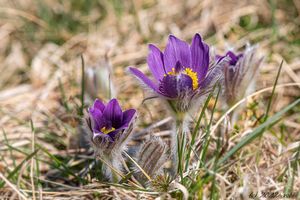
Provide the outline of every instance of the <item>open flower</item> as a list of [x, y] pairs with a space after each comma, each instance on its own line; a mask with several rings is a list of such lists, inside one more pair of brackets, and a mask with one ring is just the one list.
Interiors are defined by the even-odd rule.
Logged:
[[[97, 99], [94, 103], [88, 110], [88, 114], [85, 119], [89, 134], [89, 140], [93, 147], [95, 152], [96, 156], [104, 160], [113, 167], [120, 170], [120, 163], [122, 159], [122, 151], [124, 151], [131, 132], [133, 128], [133, 122], [135, 117], [136, 109], [130, 109], [123, 112], [120, 107], [119, 102], [115, 99], [110, 100], [106, 106], [102, 101]], [[106, 167], [105, 170], [107, 172], [107, 176], [111, 178], [111, 170]]]
[[129, 68], [130, 72], [162, 98], [166, 99], [174, 105], [173, 109], [176, 111], [183, 112], [187, 111], [191, 106], [193, 100], [202, 95], [208, 92], [207, 88], [213, 80], [209, 74], [215, 74], [213, 73], [209, 73], [209, 46], [203, 42], [200, 35], [196, 34], [193, 39], [191, 45], [179, 39], [172, 35], [169, 36], [168, 42], [166, 48], [163, 53], [155, 46], [150, 43], [149, 48], [150, 52], [148, 56], [147, 61], [149, 68], [155, 80], [150, 79], [137, 69], [131, 67]]
[[224, 95], [227, 105], [231, 106], [241, 99], [245, 96], [251, 93], [254, 89], [256, 78], [258, 71], [263, 59], [262, 57], [258, 57], [256, 52], [257, 48], [256, 46], [247, 46], [244, 52], [237, 54], [231, 51], [228, 51], [225, 56], [215, 56], [219, 63], [221, 61], [226, 57], [228, 59], [226, 64], [224, 68], [224, 82], [225, 88]]

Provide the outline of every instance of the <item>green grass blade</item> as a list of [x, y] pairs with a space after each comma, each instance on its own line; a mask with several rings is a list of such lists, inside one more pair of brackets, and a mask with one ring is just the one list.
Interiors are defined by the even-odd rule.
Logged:
[[296, 171], [297, 171], [297, 165], [299, 161], [300, 148], [300, 144], [299, 144], [296, 155], [295, 154], [295, 159], [292, 163], [292, 170], [291, 168], [292, 172], [292, 173], [288, 178], [287, 184], [284, 190], [284, 194], [288, 194], [287, 195], [292, 193], [293, 192], [294, 182], [295, 179], [294, 179]]
[[213, 174], [213, 178], [211, 187], [210, 191], [211, 189], [210, 198], [211, 200], [216, 199], [218, 199], [218, 194], [216, 184], [216, 176], [215, 174], [217, 170], [217, 164], [220, 156], [221, 150], [221, 139], [219, 138], [221, 138], [219, 135], [217, 142], [217, 148], [214, 154], [215, 155], [213, 165], [213, 169], [214, 173]]
[[204, 161], [206, 157], [207, 150], [210, 142], [210, 130], [213, 120], [213, 118], [217, 103], [218, 103], [218, 99], [221, 91], [221, 89], [222, 88], [218, 87], [218, 90], [214, 105], [212, 111], [209, 123], [207, 127], [206, 133], [204, 141], [203, 149], [202, 149], [200, 157], [200, 161], [198, 163], [198, 168], [203, 167]]
[[300, 99], [298, 99], [271, 117], [265, 122], [256, 128], [253, 132], [241, 139], [241, 141], [236, 145], [226, 154], [225, 154], [223, 158], [222, 157], [218, 163], [218, 167], [219, 166], [232, 156], [239, 150], [251, 142], [256, 138], [262, 134], [266, 128], [273, 125], [276, 122], [287, 112], [300, 103]]
[[61, 79], [57, 80], [59, 81], [59, 89], [62, 97], [62, 101], [63, 105], [68, 113], [70, 112], [70, 107], [69, 109], [68, 101], [66, 99], [65, 91], [61, 81]]
[[281, 71], [283, 64], [283, 60], [282, 60], [280, 65], [278, 71], [273, 87], [271, 94], [271, 96], [268, 102], [267, 108], [263, 121], [264, 123], [267, 119], [271, 108], [272, 101], [275, 93], [275, 91], [278, 81]]
[[72, 171], [65, 163], [60, 160], [55, 156], [51, 154], [48, 150], [39, 145], [37, 146], [47, 155], [48, 155], [51, 160], [55, 163], [54, 167], [60, 171], [61, 171], [63, 170], [59, 167], [62, 167], [64, 171], [65, 172], [70, 175], [77, 179], [78, 181], [82, 183], [86, 183], [87, 181], [84, 179], [78, 176], [74, 173]]
[[190, 149], [189, 147], [188, 152], [186, 158], [185, 171], [187, 170], [189, 162], [190, 162], [190, 157], [193, 146], [194, 145], [197, 133], [199, 131], [200, 127], [200, 123], [202, 118], [203, 118], [205, 111], [207, 108], [209, 102], [213, 94], [214, 88], [212, 92], [213, 93], [210, 93], [208, 97], [205, 102], [205, 103], [197, 120], [196, 125], [192, 133], [192, 137], [190, 145]]
[[[14, 170], [9, 173], [7, 177], [8, 180], [12, 178], [13, 176], [17, 174], [17, 173], [21, 168], [24, 164], [25, 163], [30, 160], [30, 159], [36, 155], [39, 150], [40, 149], [36, 149], [35, 151], [30, 154], [18, 165], [14, 168]], [[0, 188], [2, 188], [4, 186], [4, 182], [1, 182], [0, 184]]]
[[[16, 163], [12, 152], [12, 147], [11, 149], [8, 145], [10, 156], [10, 157], [13, 161], [13, 166], [16, 167]], [[9, 144], [9, 142], [7, 136], [7, 135], [4, 129], [2, 127], [3, 136], [4, 134], [5, 143], [8, 144]]]

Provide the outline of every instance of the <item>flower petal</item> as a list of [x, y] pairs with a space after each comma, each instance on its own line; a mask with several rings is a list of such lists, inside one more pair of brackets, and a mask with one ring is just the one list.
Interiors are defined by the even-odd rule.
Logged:
[[225, 57], [221, 59], [211, 67], [211, 69], [208, 73], [205, 78], [200, 84], [199, 90], [207, 90], [212, 89], [214, 85], [218, 83], [222, 83], [222, 82], [224, 78], [224, 74], [223, 72], [227, 65], [229, 65], [229, 58], [230, 57], [226, 56]]
[[91, 120], [91, 126], [93, 130], [94, 131], [99, 130], [103, 123], [102, 119], [103, 117], [103, 115], [101, 111], [92, 107], [89, 109], [89, 113]]
[[121, 131], [125, 130], [128, 126], [129, 125], [124, 125], [126, 124], [123, 125], [117, 129], [113, 131], [111, 131], [111, 132], [106, 135], [109, 135], [115, 142], [116, 138], [116, 135]]
[[122, 124], [126, 124], [128, 125], [134, 116], [136, 112], [136, 110], [134, 109], [128, 109], [130, 110], [125, 110], [127, 111], [123, 112], [123, 120]]
[[225, 54], [230, 57], [230, 59], [229, 64], [232, 65], [236, 65], [237, 61], [243, 56], [243, 54], [239, 54], [237, 55], [231, 51], [229, 51]]
[[102, 118], [94, 119], [90, 120], [92, 121], [92, 124], [93, 132], [98, 132], [104, 134], [101, 131], [102, 128], [104, 127], [111, 128], [112, 126], [111, 122], [106, 120], [104, 117], [100, 117]]
[[93, 107], [92, 105], [92, 108], [97, 109], [101, 111], [103, 114], [104, 108], [105, 110], [105, 105], [104, 104], [101, 100], [97, 99], [94, 101]]
[[226, 56], [216, 55], [215, 58], [215, 62], [218, 63], [224, 58], [227, 56], [225, 55]]
[[163, 59], [163, 55], [162, 53], [155, 45], [149, 44], [149, 48], [150, 52], [147, 58], [147, 62], [149, 66], [149, 68], [153, 75], [156, 80], [158, 81], [162, 79], [164, 74], [166, 73], [164, 67]]
[[193, 71], [197, 72], [199, 82], [203, 80], [205, 77], [208, 70], [209, 62], [209, 46], [205, 43], [202, 40], [201, 36], [198, 34], [196, 34], [193, 39], [192, 42], [190, 49], [191, 51], [191, 67], [193, 70]]
[[153, 91], [158, 92], [157, 87], [157, 85], [151, 80], [146, 76], [139, 70], [135, 68], [129, 67], [129, 71], [134, 75], [142, 82], [147, 86], [153, 90]]
[[179, 62], [181, 61], [177, 61], [175, 65], [175, 69], [174, 69], [176, 74], [177, 74], [182, 71], [183, 67], [181, 63]]
[[179, 62], [185, 67], [189, 67], [190, 65], [191, 55], [189, 47], [189, 45], [185, 42], [179, 39], [172, 35], [170, 35], [169, 38], [168, 43], [164, 52], [164, 64], [167, 71], [168, 72], [170, 72], [171, 71], [173, 67], [175, 67], [177, 61], [181, 61]]
[[123, 119], [123, 114], [119, 104], [117, 100], [116, 99], [112, 99], [107, 105], [105, 109], [104, 110], [103, 114], [106, 119], [106, 120], [111, 121], [112, 125], [112, 127], [117, 128], [122, 125], [121, 124]]

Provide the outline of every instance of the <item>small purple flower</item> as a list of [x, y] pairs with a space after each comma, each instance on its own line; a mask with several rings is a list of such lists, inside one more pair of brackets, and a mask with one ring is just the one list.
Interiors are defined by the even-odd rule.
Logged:
[[147, 59], [149, 68], [155, 80], [150, 79], [137, 69], [130, 67], [129, 70], [134, 75], [148, 87], [161, 97], [176, 103], [176, 110], [181, 111], [187, 111], [191, 105], [191, 101], [208, 91], [204, 89], [211, 83], [212, 79], [208, 72], [209, 70], [209, 46], [203, 42], [201, 37], [199, 34], [195, 34], [191, 45], [179, 39], [172, 35], [169, 36], [168, 43], [163, 53], [155, 46], [150, 43], [149, 48], [150, 52]]
[[130, 109], [123, 112], [122, 111], [119, 104], [117, 100], [115, 99], [110, 100], [106, 106], [101, 100], [96, 99], [93, 105], [88, 110], [88, 116], [86, 119], [87, 125], [91, 133], [91, 141], [98, 150], [110, 152], [115, 148], [120, 148], [124, 144], [125, 140], [127, 140], [132, 128], [132, 122], [134, 118], [136, 111], [135, 109]]
[[136, 109], [130, 109], [123, 112], [120, 107], [119, 102], [115, 99], [110, 100], [106, 106], [101, 100], [96, 99], [93, 105], [88, 109], [88, 113], [85, 119], [86, 126], [88, 130], [89, 135], [88, 139], [94, 149], [95, 156], [105, 163], [102, 167], [105, 176], [111, 180], [117, 181], [120, 180], [120, 175], [115, 171], [122, 172], [122, 153], [126, 148], [127, 141], [128, 141], [133, 128], [134, 121], [136, 114]]
[[241, 99], [249, 94], [253, 91], [257, 73], [258, 75], [259, 68], [262, 62], [263, 58], [257, 56], [256, 52], [257, 48], [256, 46], [247, 46], [244, 52], [237, 54], [231, 51], [228, 51], [225, 56], [216, 56], [217, 63], [218, 62], [222, 61], [226, 56], [227, 60], [227, 64], [224, 65], [224, 81], [225, 89], [224, 94], [226, 101], [227, 105], [231, 106]]

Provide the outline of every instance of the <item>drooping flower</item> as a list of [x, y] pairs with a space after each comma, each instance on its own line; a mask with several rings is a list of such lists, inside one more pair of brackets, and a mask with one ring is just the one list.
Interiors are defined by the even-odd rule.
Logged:
[[224, 95], [227, 105], [231, 106], [244, 97], [250, 94], [254, 90], [256, 78], [263, 59], [263, 57], [259, 57], [256, 52], [258, 47], [254, 46], [247, 46], [245, 50], [241, 53], [237, 54], [231, 51], [228, 51], [225, 56], [215, 56], [219, 63], [221, 61], [226, 57], [230, 59], [226, 62], [228, 63], [224, 65], [224, 82], [225, 88]]
[[[169, 36], [168, 43], [163, 53], [154, 45], [150, 44], [149, 47], [150, 52], [148, 56], [147, 61], [149, 68], [152, 73], [154, 80], [147, 77], [138, 69], [130, 67], [129, 71], [148, 87], [161, 97], [171, 102], [176, 112], [185, 112], [190, 108], [194, 101], [204, 94], [209, 93], [213, 82], [215, 83], [218, 78], [218, 75], [216, 70], [217, 66], [210, 66], [209, 51], [209, 46], [203, 42], [200, 35], [196, 34], [193, 39], [191, 45], [179, 39], [172, 35]], [[222, 65], [220, 61], [219, 65]]]
[[[133, 128], [133, 122], [135, 117], [136, 109], [130, 109], [123, 112], [117, 100], [115, 99], [110, 100], [106, 106], [101, 100], [96, 99], [93, 105], [88, 110], [88, 114], [85, 119], [89, 134], [89, 140], [93, 147], [95, 152], [96, 156], [104, 160], [113, 167], [120, 170], [120, 165], [122, 153], [125, 149], [128, 140]], [[111, 179], [110, 169], [106, 167], [105, 170], [108, 172], [107, 176]]]

